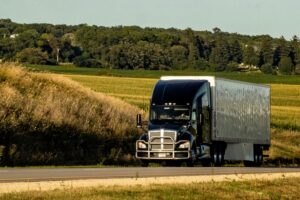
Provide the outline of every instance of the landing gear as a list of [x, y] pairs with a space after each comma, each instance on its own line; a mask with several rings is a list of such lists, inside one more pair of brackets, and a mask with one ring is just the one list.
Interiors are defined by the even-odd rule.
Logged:
[[259, 145], [254, 145], [254, 151], [253, 153], [254, 157], [253, 161], [244, 161], [244, 166], [249, 167], [258, 167], [262, 165], [263, 161], [263, 147]]

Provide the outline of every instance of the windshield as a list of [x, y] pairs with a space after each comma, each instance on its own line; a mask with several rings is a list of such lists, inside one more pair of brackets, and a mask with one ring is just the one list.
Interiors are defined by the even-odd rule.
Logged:
[[151, 109], [151, 114], [150, 112], [151, 117], [151, 121], [164, 121], [168, 120], [179, 121], [186, 121], [190, 119], [190, 114], [189, 107], [187, 106], [153, 106]]

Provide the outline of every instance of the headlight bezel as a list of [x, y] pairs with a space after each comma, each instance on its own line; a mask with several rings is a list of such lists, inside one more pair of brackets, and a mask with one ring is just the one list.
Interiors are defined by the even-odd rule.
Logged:
[[178, 149], [189, 149], [190, 147], [190, 143], [191, 142], [187, 141], [182, 143], [178, 146]]
[[144, 142], [140, 141], [139, 141], [137, 145], [138, 147], [138, 149], [147, 149], [147, 146]]

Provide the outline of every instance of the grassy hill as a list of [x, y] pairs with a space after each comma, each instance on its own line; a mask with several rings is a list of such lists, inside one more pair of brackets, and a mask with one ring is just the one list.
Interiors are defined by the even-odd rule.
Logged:
[[28, 72], [27, 70], [17, 66], [5, 64], [1, 64], [0, 67], [0, 143], [0, 161], [1, 165], [46, 164], [86, 164], [107, 163], [115, 161], [125, 161], [131, 159], [129, 155], [133, 151], [132, 142], [136, 139], [138, 134], [135, 125], [135, 113], [141, 112], [138, 108], [120, 100], [91, 90], [83, 87], [77, 83], [63, 77], [55, 75]]

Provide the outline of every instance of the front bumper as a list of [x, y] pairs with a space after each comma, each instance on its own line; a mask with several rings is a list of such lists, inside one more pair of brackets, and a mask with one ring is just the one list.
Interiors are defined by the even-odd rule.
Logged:
[[[191, 156], [191, 149], [190, 147], [185, 149], [178, 149], [177, 147], [181, 144], [186, 142], [190, 142], [187, 140], [181, 140], [177, 142], [174, 141], [171, 137], [165, 136], [163, 137], [151, 137], [151, 138], [148, 142], [144, 140], [137, 140], [136, 143], [136, 158], [140, 159], [151, 160], [185, 160], [190, 158]], [[167, 139], [171, 140], [171, 142], [154, 142], [155, 139]], [[147, 148], [146, 149], [142, 149], [138, 148], [138, 143], [141, 142], [145, 144]], [[159, 148], [156, 147], [161, 147]]]

